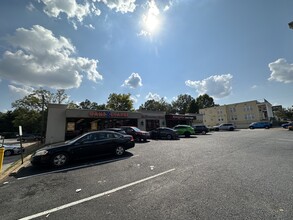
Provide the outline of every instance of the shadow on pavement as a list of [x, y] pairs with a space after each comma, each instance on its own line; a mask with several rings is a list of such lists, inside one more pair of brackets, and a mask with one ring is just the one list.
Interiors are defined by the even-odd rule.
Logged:
[[13, 173], [9, 175], [12, 176], [16, 178], [26, 178], [32, 176], [40, 175], [48, 173], [54, 173], [67, 172], [69, 171], [81, 169], [89, 167], [96, 166], [104, 164], [111, 163], [118, 161], [125, 160], [133, 156], [133, 154], [129, 152], [125, 152], [125, 154], [124, 155], [120, 157], [116, 156], [98, 157], [90, 159], [85, 160], [85, 159], [77, 161], [73, 161], [71, 162], [67, 165], [61, 168], [56, 168], [48, 166], [45, 166], [35, 167], [30, 164], [30, 165], [26, 167], [22, 167], [17, 173]]

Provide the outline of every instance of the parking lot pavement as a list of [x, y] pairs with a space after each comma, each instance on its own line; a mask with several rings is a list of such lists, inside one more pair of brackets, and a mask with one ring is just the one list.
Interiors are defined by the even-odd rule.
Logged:
[[82, 164], [73, 164], [63, 170], [44, 170], [40, 172], [29, 165], [19, 171], [16, 176], [10, 177], [6, 180], [7, 184], [1, 185], [0, 210], [0, 219], [17, 219], [29, 216], [30, 217], [37, 215], [52, 219], [183, 219], [293, 219], [292, 201], [293, 197], [292, 169], [293, 155], [292, 147], [293, 141], [292, 132], [284, 130], [266, 129], [252, 130], [247, 129], [231, 132], [213, 132], [208, 135], [199, 135], [195, 138], [182, 138], [178, 141], [158, 140], [137, 144], [134, 148], [130, 149], [127, 157], [114, 160], [110, 158], [97, 160]]

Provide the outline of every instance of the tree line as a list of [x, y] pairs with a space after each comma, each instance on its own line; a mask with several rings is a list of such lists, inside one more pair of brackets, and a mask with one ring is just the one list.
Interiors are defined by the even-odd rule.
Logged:
[[[65, 92], [65, 90], [59, 90], [55, 93], [42, 89], [34, 91], [30, 94], [21, 99], [17, 100], [11, 104], [13, 110], [8, 111], [4, 113], [0, 111], [0, 134], [7, 132], [9, 133], [18, 131], [18, 126], [21, 125], [25, 133], [42, 133], [43, 135], [46, 127], [48, 104], [52, 103], [55, 104], [67, 104], [69, 109], [81, 109], [102, 110], [125, 111], [135, 111], [134, 106], [134, 102], [131, 98], [131, 94], [123, 94], [111, 93], [109, 96], [106, 104], [98, 104], [87, 99], [79, 103], [69, 100], [69, 96]], [[201, 95], [194, 99], [191, 95], [185, 94], [179, 94], [176, 99], [169, 103], [163, 98], [159, 100], [147, 100], [145, 103], [141, 104], [137, 110], [159, 111], [174, 114], [199, 113], [199, 109], [208, 108], [208, 107], [219, 106], [214, 102], [213, 98], [206, 94]], [[279, 111], [277, 116], [293, 120], [293, 111], [292, 107], [287, 109], [283, 109]], [[7, 133], [3, 135], [7, 137]]]
[[46, 126], [48, 108], [48, 104], [67, 104], [69, 109], [81, 109], [102, 110], [125, 111], [145, 110], [154, 111], [164, 111], [167, 113], [176, 113], [180, 114], [191, 113], [198, 113], [199, 109], [214, 106], [215, 104], [213, 98], [206, 94], [200, 96], [195, 99], [191, 96], [186, 94], [182, 94], [177, 97], [177, 99], [169, 103], [162, 97], [159, 101], [153, 100], [148, 100], [144, 103], [140, 105], [138, 109], [134, 109], [134, 102], [131, 98], [131, 94], [121, 94], [111, 93], [109, 96], [106, 104], [98, 104], [97, 102], [93, 102], [87, 99], [79, 103], [69, 100], [69, 96], [65, 92], [65, 90], [59, 90], [55, 93], [42, 89], [35, 90], [30, 94], [21, 99], [14, 101], [11, 105], [13, 110], [5, 112], [0, 112], [0, 134], [7, 136], [18, 131], [18, 126], [21, 125], [24, 132], [27, 133], [44, 133]]

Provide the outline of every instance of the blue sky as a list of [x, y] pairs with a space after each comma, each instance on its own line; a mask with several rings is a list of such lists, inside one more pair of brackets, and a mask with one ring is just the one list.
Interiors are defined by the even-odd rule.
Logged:
[[58, 89], [65, 89], [71, 100], [77, 103], [88, 99], [99, 104], [105, 104], [110, 93], [130, 93], [136, 109], [147, 100], [164, 98], [170, 104], [179, 94], [189, 94], [195, 98], [205, 93], [213, 97], [216, 104], [228, 104], [246, 101], [266, 99], [274, 105], [293, 106], [293, 30], [288, 28], [288, 23], [293, 20], [293, 0], [156, 0], [82, 0], [1, 0], [0, 7], [0, 111], [4, 112], [11, 109], [11, 103], [40, 88], [54, 92]]

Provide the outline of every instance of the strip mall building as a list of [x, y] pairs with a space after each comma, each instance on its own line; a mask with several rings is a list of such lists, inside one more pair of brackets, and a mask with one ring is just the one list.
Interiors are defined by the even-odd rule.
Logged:
[[48, 109], [48, 113], [46, 135], [46, 144], [50, 143], [54, 143], [66, 140], [88, 131], [101, 130], [106, 128], [110, 128], [124, 126], [135, 126], [142, 130], [150, 131], [158, 127], [173, 127], [178, 124], [190, 124], [188, 125], [202, 123], [202, 119], [201, 115], [180, 115], [166, 114], [165, 112], [153, 111], [117, 111], [95, 110], [73, 109], [67, 109], [67, 105], [59, 104], [49, 104]]

